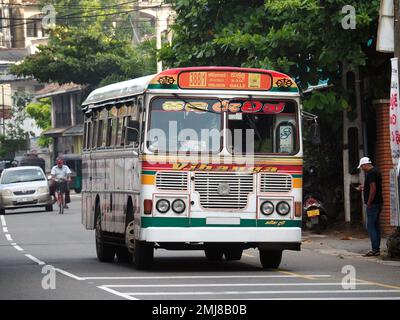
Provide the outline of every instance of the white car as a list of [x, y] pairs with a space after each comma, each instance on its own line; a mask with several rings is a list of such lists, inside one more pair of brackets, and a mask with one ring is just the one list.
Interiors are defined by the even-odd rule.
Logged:
[[52, 200], [49, 189], [48, 181], [42, 169], [36, 166], [24, 166], [20, 167], [15, 167], [6, 169], [2, 172], [0, 180], [0, 214], [5, 214], [5, 210], [12, 209], [35, 207], [45, 207], [46, 211], [53, 211]]

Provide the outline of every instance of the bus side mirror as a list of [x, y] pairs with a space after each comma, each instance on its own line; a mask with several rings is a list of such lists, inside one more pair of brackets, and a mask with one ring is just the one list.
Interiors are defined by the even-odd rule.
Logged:
[[132, 142], [138, 142], [139, 136], [139, 130], [140, 126], [139, 122], [134, 120], [130, 120], [128, 123], [128, 125], [126, 127], [126, 133], [127, 141]]
[[314, 122], [311, 126], [311, 143], [314, 145], [319, 145], [321, 144], [320, 131], [320, 127], [318, 123], [316, 122]]

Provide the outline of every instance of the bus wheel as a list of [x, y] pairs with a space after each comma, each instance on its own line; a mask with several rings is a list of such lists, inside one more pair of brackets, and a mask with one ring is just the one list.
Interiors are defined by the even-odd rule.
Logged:
[[116, 250], [116, 254], [118, 262], [123, 263], [128, 263], [132, 262], [133, 257], [131, 253], [130, 253], [126, 247], [117, 247]]
[[103, 233], [101, 229], [101, 214], [97, 214], [95, 233], [96, 246], [96, 250], [97, 256], [99, 261], [104, 262], [111, 262], [114, 260], [115, 252], [115, 248], [113, 245], [105, 243]]
[[277, 269], [279, 266], [281, 262], [282, 258], [282, 251], [280, 250], [267, 250], [259, 249], [260, 262], [261, 262], [263, 268], [266, 269]]
[[125, 242], [128, 250], [132, 255], [135, 268], [141, 270], [148, 269], [152, 266], [154, 255], [154, 248], [153, 243], [142, 241], [135, 239], [134, 230], [134, 220], [128, 223], [126, 230], [125, 237]]
[[240, 260], [242, 256], [243, 250], [242, 248], [232, 248], [224, 251], [225, 259], [229, 261], [238, 260]]
[[206, 245], [204, 250], [205, 252], [206, 258], [211, 261], [218, 261], [222, 260], [223, 254], [224, 254], [223, 250], [219, 247], [215, 245], [211, 245], [210, 244]]

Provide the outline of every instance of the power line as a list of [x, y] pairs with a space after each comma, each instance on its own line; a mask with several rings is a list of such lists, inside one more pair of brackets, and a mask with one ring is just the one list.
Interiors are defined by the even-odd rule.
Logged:
[[[66, 17], [69, 20], [80, 20], [83, 22], [87, 19], [90, 18], [94, 18], [102, 16], [111, 16], [121, 14], [125, 14], [129, 13], [146, 9], [158, 8], [162, 8], [162, 3], [161, 5], [153, 6], [138, 8], [130, 10], [116, 12], [114, 13], [110, 13], [100, 14], [89, 16], [85, 16], [77, 15], [79, 16], [67, 15], [59, 17], [56, 17], [56, 19], [63, 19], [67, 20]], [[10, 25], [5, 27], [10, 27], [10, 28], [22, 25], [24, 25], [28, 23], [32, 23], [32, 21], [28, 22], [26, 22]], [[29, 19], [39, 21], [43, 19], [37, 18], [33, 19]], [[9, 22], [10, 21], [15, 18], [10, 18]]]
[[[116, 4], [107, 6], [100, 6], [102, 5], [96, 6], [90, 6], [74, 4], [64, 4], [66, 5], [60, 4], [50, 3], [46, 5], [51, 5], [55, 7], [64, 8], [71, 8], [94, 9], [103, 9], [122, 6], [122, 5], [133, 4], [138, 2], [138, 0], [134, 0], [136, 1], [130, 1]], [[12, 7], [21, 7], [19, 8], [28, 7], [40, 7], [40, 5], [38, 4], [18, 3], [14, 3], [0, 2], [0, 5], [4, 5]]]

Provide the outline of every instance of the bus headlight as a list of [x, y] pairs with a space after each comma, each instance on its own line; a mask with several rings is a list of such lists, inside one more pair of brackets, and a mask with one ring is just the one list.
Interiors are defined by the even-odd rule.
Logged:
[[179, 214], [184, 212], [186, 208], [186, 206], [183, 200], [179, 199], [177, 199], [172, 202], [172, 209], [174, 212]]
[[271, 215], [274, 211], [274, 206], [272, 202], [268, 201], [264, 201], [261, 205], [260, 209], [263, 214], [266, 215]]
[[170, 204], [168, 200], [164, 199], [162, 199], [157, 201], [156, 206], [157, 211], [161, 212], [159, 213], [164, 213], [168, 212], [170, 208]]
[[278, 203], [276, 207], [276, 211], [281, 215], [287, 215], [290, 211], [290, 206], [286, 201], [282, 201]]

